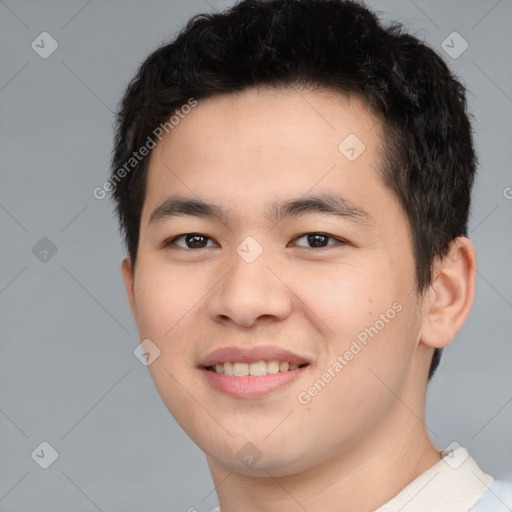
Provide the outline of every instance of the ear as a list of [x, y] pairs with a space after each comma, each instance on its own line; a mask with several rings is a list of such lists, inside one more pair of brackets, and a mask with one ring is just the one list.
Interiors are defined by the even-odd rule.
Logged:
[[132, 264], [129, 255], [122, 260], [121, 266], [121, 270], [127, 294], [129, 302], [133, 317], [137, 322], [136, 310], [136, 306], [134, 290], [134, 268]]
[[461, 328], [468, 316], [473, 303], [475, 289], [476, 271], [476, 255], [473, 243], [466, 237], [457, 237], [451, 242], [448, 254], [442, 260], [437, 259], [434, 268], [433, 280], [426, 294], [423, 306], [423, 320], [420, 341], [431, 347], [438, 348], [444, 347], [450, 343]]

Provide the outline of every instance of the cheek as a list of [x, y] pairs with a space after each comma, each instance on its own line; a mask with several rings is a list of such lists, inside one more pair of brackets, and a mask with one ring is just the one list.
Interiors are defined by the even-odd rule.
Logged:
[[152, 380], [163, 402], [179, 424], [184, 428], [196, 422], [195, 415], [200, 415], [200, 411], [190, 405], [190, 396], [186, 390], [192, 390], [191, 383], [188, 381], [192, 356], [190, 351], [191, 341], [191, 332], [190, 325], [196, 310], [200, 305], [200, 299], [206, 291], [198, 287], [193, 277], [194, 272], [177, 272], [165, 265], [146, 256], [141, 258], [135, 281], [135, 293], [137, 309], [137, 325], [140, 339], [149, 339], [157, 346], [160, 352], [158, 356], [148, 367]]
[[326, 336], [338, 340], [352, 336], [365, 327], [374, 322], [380, 313], [384, 313], [393, 303], [397, 298], [394, 286], [383, 277], [390, 274], [385, 274], [373, 263], [369, 261], [364, 261], [362, 257], [356, 264], [344, 262], [336, 264], [301, 270], [300, 277], [290, 275], [288, 282], [292, 283], [293, 291], [308, 310], [317, 317], [316, 322], [322, 322], [326, 330]]
[[[413, 309], [407, 304], [383, 301], [386, 307], [367, 322], [363, 322], [361, 316], [340, 320], [337, 335], [333, 337], [329, 346], [327, 360], [316, 368], [314, 374], [300, 396], [302, 408], [308, 419], [303, 419], [304, 424], [308, 423], [309, 430], [322, 432], [322, 446], [328, 447], [339, 446], [346, 450], [359, 439], [363, 439], [375, 425], [379, 425], [396, 403], [395, 393], [400, 394], [405, 383], [414, 353], [414, 340], [418, 331]], [[379, 318], [380, 313], [387, 313], [387, 323]], [[324, 425], [326, 417], [330, 419], [328, 428]]]
[[[404, 268], [402, 278], [386, 264], [386, 273], [376, 261], [371, 265], [363, 262], [359, 265], [343, 266], [314, 275], [309, 273], [298, 281], [294, 290], [306, 305], [305, 311], [311, 310], [320, 321], [315, 320], [326, 334], [321, 340], [324, 345], [320, 351], [321, 356], [316, 371], [320, 376], [338, 361], [337, 369], [330, 370], [337, 375], [333, 387], [344, 393], [351, 388], [350, 397], [343, 398], [348, 409], [362, 408], [360, 400], [371, 396], [377, 385], [387, 390], [379, 380], [380, 376], [393, 390], [405, 375], [413, 357], [420, 326], [415, 308], [415, 295], [408, 293], [413, 281], [406, 276]], [[323, 396], [327, 401], [327, 393]]]
[[134, 288], [138, 317], [138, 327], [141, 336], [163, 340], [171, 336], [175, 328], [199, 300], [204, 291], [194, 281], [190, 272], [177, 272], [158, 262], [147, 260], [143, 260], [136, 275]]

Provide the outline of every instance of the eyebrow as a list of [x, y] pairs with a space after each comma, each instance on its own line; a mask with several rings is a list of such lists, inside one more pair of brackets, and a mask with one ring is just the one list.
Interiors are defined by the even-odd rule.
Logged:
[[[287, 217], [296, 217], [317, 214], [325, 214], [339, 218], [343, 218], [360, 225], [374, 224], [374, 219], [366, 210], [343, 197], [325, 193], [324, 194], [310, 195], [298, 198], [274, 202], [266, 205], [265, 212], [266, 218], [272, 221], [277, 221]], [[225, 224], [229, 216], [227, 211], [219, 205], [206, 202], [202, 200], [173, 195], [167, 199], [151, 213], [148, 224], [163, 222], [175, 217], [186, 216], [193, 216], [201, 218], [218, 218]]]

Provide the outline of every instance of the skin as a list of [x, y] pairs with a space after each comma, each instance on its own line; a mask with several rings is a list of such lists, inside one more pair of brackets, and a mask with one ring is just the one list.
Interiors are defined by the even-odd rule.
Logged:
[[[415, 478], [441, 459], [440, 450], [432, 444], [424, 420], [427, 375], [434, 348], [446, 346], [460, 329], [471, 309], [474, 292], [476, 258], [473, 243], [463, 236], [453, 240], [449, 256], [435, 262], [433, 283], [422, 296], [416, 294], [414, 261], [408, 223], [392, 192], [385, 187], [376, 170], [380, 164], [381, 124], [359, 99], [327, 90], [253, 89], [203, 100], [153, 149], [148, 174], [147, 193], [142, 213], [139, 248], [135, 271], [128, 257], [122, 262], [122, 273], [141, 340], [149, 338], [162, 353], [148, 368], [159, 394], [178, 423], [207, 456], [222, 512], [318, 510], [344, 512], [370, 512], [384, 504]], [[210, 387], [196, 366], [211, 350], [228, 346], [253, 346], [270, 344], [287, 349], [306, 357], [311, 363], [294, 382], [263, 398], [246, 400], [230, 397]], [[363, 224], [319, 213], [273, 221], [264, 217], [267, 202], [325, 193], [340, 195], [367, 211], [373, 220]], [[397, 301], [403, 308], [307, 405], [297, 400], [348, 348], [360, 332], [371, 326]], [[228, 210], [225, 220], [183, 216], [149, 224], [150, 214], [173, 193], [218, 204]], [[367, 149], [353, 162], [338, 150], [338, 145], [350, 134], [356, 134]], [[264, 249], [261, 255], [250, 265], [236, 253], [236, 247], [249, 235]], [[184, 238], [165, 248], [164, 242], [185, 232], [206, 234], [203, 248], [189, 248]], [[236, 454], [250, 441], [262, 457], [250, 468]], [[300, 234], [321, 232], [334, 237], [316, 249]]]

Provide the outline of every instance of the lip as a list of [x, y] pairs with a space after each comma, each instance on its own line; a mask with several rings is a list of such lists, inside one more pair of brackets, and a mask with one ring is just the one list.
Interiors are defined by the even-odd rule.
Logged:
[[269, 345], [262, 345], [264, 346], [244, 347], [229, 346], [217, 349], [211, 352], [200, 362], [198, 366], [204, 368], [204, 367], [213, 366], [218, 363], [235, 362], [251, 363], [261, 361], [267, 361], [276, 360], [281, 362], [286, 361], [292, 364], [302, 365], [303, 364], [310, 364], [309, 360], [290, 351], [277, 347]]
[[[217, 349], [207, 355], [197, 367], [211, 386], [225, 394], [242, 399], [250, 399], [261, 398], [289, 384], [296, 379], [308, 368], [310, 361], [303, 357], [290, 351], [275, 346], [265, 345], [266, 346], [243, 347], [230, 346]], [[293, 370], [260, 376], [233, 376], [217, 373], [206, 368], [218, 363], [233, 362], [251, 363], [261, 361], [272, 361], [270, 360], [285, 361], [291, 364], [306, 365]]]
[[200, 368], [201, 372], [209, 383], [216, 389], [228, 395], [241, 399], [250, 399], [261, 398], [289, 384], [300, 376], [309, 366], [305, 366], [294, 370], [261, 376], [243, 376], [239, 377], [220, 374], [205, 368]]

